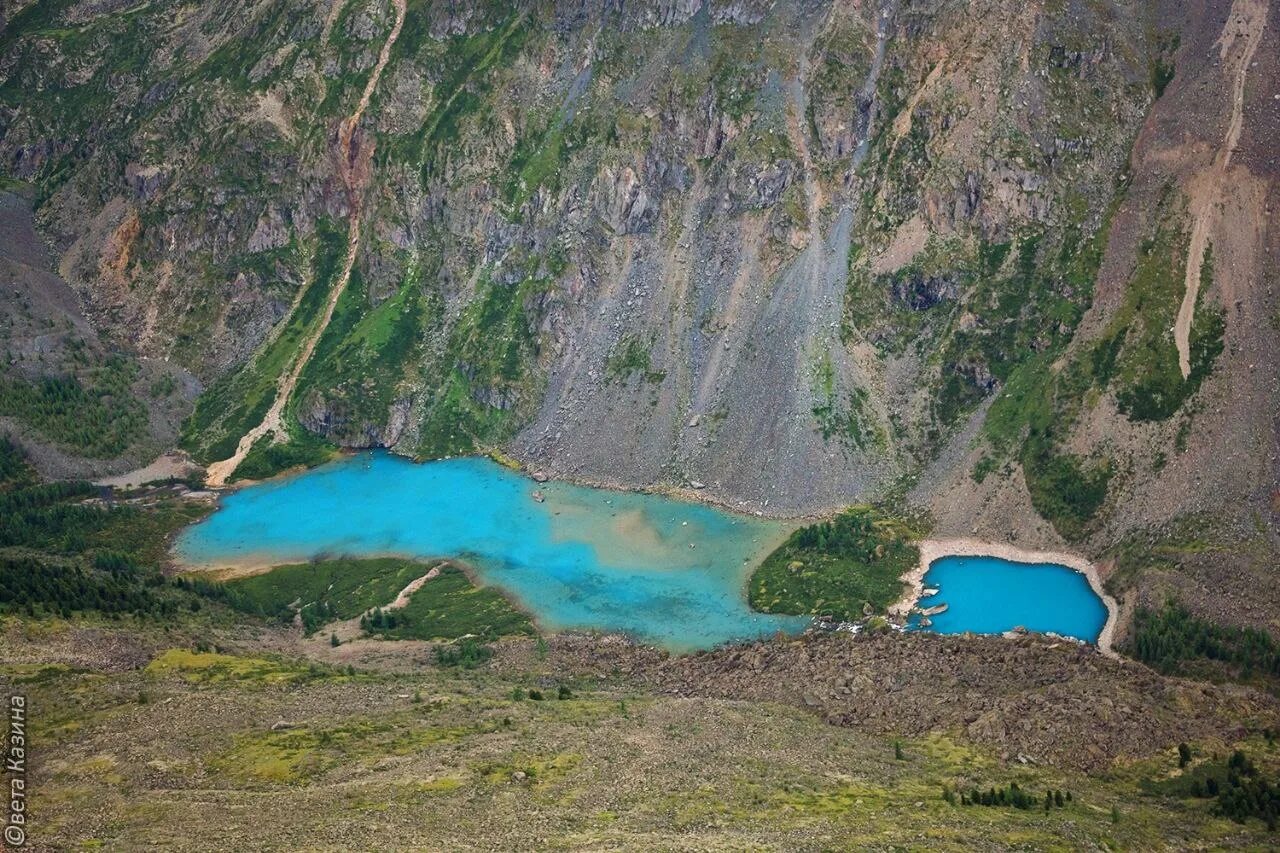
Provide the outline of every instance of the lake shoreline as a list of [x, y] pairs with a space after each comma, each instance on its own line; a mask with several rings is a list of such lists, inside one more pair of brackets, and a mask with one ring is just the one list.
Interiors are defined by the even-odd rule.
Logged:
[[811, 619], [752, 611], [744, 594], [752, 569], [790, 534], [791, 525], [654, 494], [594, 489], [569, 482], [527, 477], [488, 458], [475, 456], [420, 464], [384, 451], [352, 455], [308, 472], [221, 493], [218, 512], [180, 534], [171, 552], [176, 571], [203, 571], [206, 577], [226, 581], [255, 575], [281, 564], [309, 562], [319, 556], [358, 558], [390, 557], [417, 562], [443, 559], [469, 564], [486, 585], [501, 589], [546, 632], [572, 629], [620, 632], [673, 651], [711, 648], [725, 641], [803, 630]]
[[[1094, 644], [1106, 657], [1119, 658], [1113, 647], [1113, 637], [1120, 614], [1118, 603], [1104, 589], [1095, 564], [1081, 556], [1064, 552], [1029, 550], [1006, 544], [971, 538], [923, 539], [916, 543], [920, 554], [917, 564], [900, 578], [907, 588], [902, 597], [888, 608], [888, 614], [906, 620], [923, 595], [923, 579], [934, 561], [947, 556], [992, 557], [1025, 564], [1057, 564], [1082, 574], [1107, 611], [1107, 618]], [[583, 478], [545, 475], [554, 482], [627, 494], [659, 496], [714, 508], [738, 517], [804, 525], [830, 516], [778, 517], [732, 505], [701, 490], [667, 484], [639, 486]], [[283, 564], [278, 557], [262, 553], [242, 556], [214, 565], [189, 563], [180, 559], [174, 560], [174, 569], [186, 572], [204, 572], [221, 581], [263, 573]], [[545, 481], [540, 471], [508, 457], [495, 458], [492, 452], [423, 461], [385, 449], [388, 454], [414, 464], [472, 458], [489, 460], [526, 480], [533, 488]], [[286, 480], [305, 474], [313, 468], [295, 468], [263, 480], [230, 483], [214, 491], [216, 505], [220, 505], [222, 495], [237, 492], [242, 487]], [[360, 557], [393, 557], [419, 562], [422, 557], [404, 552], [381, 552]], [[374, 452], [363, 449], [342, 451], [332, 462]], [[749, 570], [742, 581], [744, 595], [752, 576]], [[755, 569], [768, 553], [767, 548], [751, 568]], [[435, 557], [460, 564], [458, 558]], [[474, 576], [475, 566], [469, 566], [465, 571]], [[179, 556], [170, 549], [171, 558]]]
[[510, 456], [492, 451], [428, 458], [421, 458], [386, 447], [373, 448], [340, 448], [332, 458], [314, 466], [294, 466], [262, 479], [239, 479], [208, 489], [213, 495], [231, 494], [245, 487], [286, 480], [339, 460], [380, 451], [416, 464], [475, 458], [487, 459], [538, 485], [538, 475], [547, 477], [550, 481], [622, 493], [652, 495], [708, 506], [741, 516], [802, 526], [826, 519], [843, 510], [845, 506], [832, 506], [820, 512], [800, 515], [774, 514], [741, 502], [735, 503], [691, 486], [668, 484], [637, 485], [558, 472], [549, 472]]
[[298, 565], [336, 559], [366, 560], [383, 559], [398, 559], [408, 562], [427, 565], [433, 562], [447, 561], [452, 562], [452, 558], [440, 557], [421, 557], [407, 552], [387, 551], [362, 552], [358, 554], [336, 553], [319, 555], [313, 558], [273, 556], [265, 551], [208, 562], [195, 562], [184, 560], [171, 546], [170, 555], [173, 566], [179, 574], [202, 575], [220, 583], [265, 574], [283, 566]]
[[903, 596], [888, 609], [890, 614], [905, 619], [916, 606], [923, 593], [923, 581], [934, 561], [946, 557], [991, 557], [1024, 564], [1051, 564], [1060, 565], [1084, 575], [1090, 587], [1102, 602], [1107, 611], [1107, 618], [1094, 644], [1104, 656], [1115, 658], [1120, 657], [1113, 649], [1114, 630], [1119, 618], [1119, 606], [1115, 599], [1106, 592], [1095, 564], [1082, 556], [1062, 552], [1029, 550], [1010, 545], [969, 538], [920, 540], [917, 544], [920, 556], [917, 565], [900, 577], [907, 589]]

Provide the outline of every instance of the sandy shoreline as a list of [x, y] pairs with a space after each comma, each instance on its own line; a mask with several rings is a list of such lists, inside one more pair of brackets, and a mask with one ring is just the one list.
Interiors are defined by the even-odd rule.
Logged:
[[986, 556], [1024, 563], [1052, 563], [1068, 567], [1084, 575], [1093, 591], [1103, 602], [1109, 615], [1096, 641], [1097, 648], [1108, 657], [1118, 657], [1112, 647], [1113, 636], [1119, 613], [1119, 605], [1104, 589], [1095, 564], [1080, 556], [1062, 552], [1025, 550], [1011, 545], [966, 538], [922, 540], [918, 543], [920, 558], [916, 566], [900, 578], [909, 588], [901, 599], [889, 608], [889, 613], [905, 618], [911, 612], [922, 595], [924, 577], [935, 560], [948, 556]]
[[218, 582], [222, 582], [264, 574], [282, 566], [305, 564], [322, 560], [337, 559], [367, 560], [378, 559], [396, 559], [427, 565], [440, 562], [458, 563], [457, 560], [441, 557], [422, 558], [405, 552], [385, 551], [362, 553], [357, 556], [343, 553], [324, 554], [313, 557], [285, 557], [267, 552], [255, 552], [210, 562], [189, 562], [182, 559], [170, 548], [171, 566], [180, 574], [200, 574]]

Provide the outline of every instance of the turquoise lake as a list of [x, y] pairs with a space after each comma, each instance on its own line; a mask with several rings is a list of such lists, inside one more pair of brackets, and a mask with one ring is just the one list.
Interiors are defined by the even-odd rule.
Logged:
[[[754, 613], [747, 605], [745, 586], [751, 570], [788, 534], [792, 526], [654, 495], [619, 492], [552, 482], [539, 484], [485, 459], [466, 458], [418, 464], [381, 451], [350, 456], [305, 473], [239, 489], [222, 497], [220, 509], [183, 533], [175, 544], [176, 557], [191, 566], [301, 562], [320, 555], [349, 556], [399, 555], [422, 558], [457, 557], [472, 565], [481, 580], [507, 592], [549, 630], [586, 629], [625, 633], [675, 651], [709, 648], [725, 642], [805, 629], [810, 619]], [[545, 494], [544, 503], [533, 500], [535, 489]]]
[[[925, 608], [947, 604], [946, 612], [929, 617], [932, 623], [928, 630], [944, 634], [970, 632], [984, 634], [999, 634], [1020, 625], [1031, 631], [1063, 635], [1092, 643], [1096, 641], [1108, 617], [1105, 605], [1094, 592], [1083, 574], [1064, 566], [1046, 563], [1028, 564], [991, 557], [947, 556], [932, 562], [923, 580], [926, 591], [936, 589], [937, 593], [920, 598], [918, 607]], [[913, 617], [912, 625], [918, 627], [918, 617]]]

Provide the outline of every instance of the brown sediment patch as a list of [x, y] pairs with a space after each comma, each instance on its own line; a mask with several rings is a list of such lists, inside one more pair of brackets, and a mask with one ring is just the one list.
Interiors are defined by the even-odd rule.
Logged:
[[1099, 651], [1110, 657], [1119, 657], [1113, 650], [1112, 645], [1115, 627], [1119, 617], [1119, 604], [1105, 591], [1095, 564], [1082, 556], [1061, 552], [1024, 550], [1011, 545], [972, 539], [959, 538], [940, 540], [923, 540], [918, 543], [920, 557], [917, 565], [902, 576], [901, 581], [909, 587], [903, 597], [889, 608], [890, 614], [905, 618], [916, 605], [923, 592], [923, 580], [933, 562], [943, 557], [952, 556], [993, 557], [1019, 563], [1061, 565], [1083, 574], [1094, 592], [1102, 601], [1108, 612], [1108, 617], [1096, 641]]
[[123, 488], [137, 487], [148, 483], [173, 479], [180, 479], [197, 474], [202, 470], [186, 453], [180, 450], [176, 450], [163, 454], [145, 466], [131, 471], [94, 480], [95, 485]]
[[249, 116], [275, 127], [286, 140], [292, 141], [295, 136], [293, 128], [286, 113], [285, 106], [280, 96], [274, 90], [259, 93]]
[[104, 245], [100, 259], [100, 274], [103, 279], [121, 282], [125, 280], [127, 270], [131, 262], [136, 242], [142, 231], [141, 221], [136, 209], [129, 207], [124, 218]]
[[199, 574], [219, 582], [223, 582], [267, 573], [277, 568], [288, 565], [297, 565], [321, 560], [334, 559], [370, 560], [375, 559], [399, 559], [411, 562], [429, 563], [434, 561], [401, 552], [386, 551], [363, 553], [356, 555], [337, 553], [323, 555], [317, 560], [306, 557], [289, 558], [267, 552], [251, 552], [238, 557], [205, 564], [184, 562], [175, 554], [174, 565], [178, 572], [184, 574]]
[[1192, 225], [1184, 277], [1184, 295], [1175, 321], [1174, 334], [1180, 370], [1184, 378], [1190, 376], [1190, 332], [1201, 282], [1201, 266], [1211, 242], [1211, 232], [1219, 218], [1219, 211], [1229, 185], [1228, 173], [1232, 155], [1238, 143], [1243, 127], [1245, 88], [1248, 72], [1265, 28], [1269, 4], [1268, 0], [1235, 0], [1219, 41], [1221, 60], [1226, 61], [1238, 43], [1242, 42], [1232, 81], [1232, 112], [1223, 141], [1208, 169], [1192, 179], [1187, 187]]
[[893, 272], [910, 263], [926, 246], [931, 233], [921, 214], [917, 213], [901, 225], [894, 233], [887, 247], [871, 260], [871, 271], [878, 275]]
[[645, 552], [655, 552], [660, 553], [665, 543], [660, 533], [643, 510], [637, 508], [621, 511], [614, 517], [609, 525], [609, 533], [628, 543], [629, 547], [633, 546]]

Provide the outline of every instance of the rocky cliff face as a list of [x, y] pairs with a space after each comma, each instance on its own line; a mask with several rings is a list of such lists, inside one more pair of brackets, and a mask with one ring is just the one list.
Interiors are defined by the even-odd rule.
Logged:
[[[262, 415], [308, 334], [320, 336], [286, 408], [290, 434], [427, 456], [500, 446], [553, 473], [625, 485], [705, 485], [707, 494], [741, 508], [795, 515], [885, 496], [930, 507], [942, 532], [977, 532], [1042, 544], [1069, 538], [1100, 554], [1173, 519], [1227, 513], [1267, 553], [1275, 552], [1275, 297], [1264, 258], [1277, 237], [1265, 214], [1274, 199], [1274, 40], [1250, 41], [1276, 14], [1259, 0], [1176, 9], [1140, 0], [1099, 3], [786, 2], [698, 0], [590, 3], [412, 2], [347, 157], [370, 145], [356, 264], [329, 322], [319, 329], [352, 214], [338, 135], [394, 26], [391, 2], [270, 0], [234, 7], [37, 0], [12, 10], [0, 41], [0, 149], [9, 177], [34, 187], [42, 229], [97, 328], [120, 347], [187, 368], [207, 384], [183, 435], [198, 459], [224, 459]], [[1180, 375], [1173, 326], [1196, 212], [1221, 207], [1186, 346], [1192, 372]], [[1243, 73], [1237, 155], [1216, 166]], [[1224, 180], [1249, 190], [1205, 207], [1195, 188]]]

